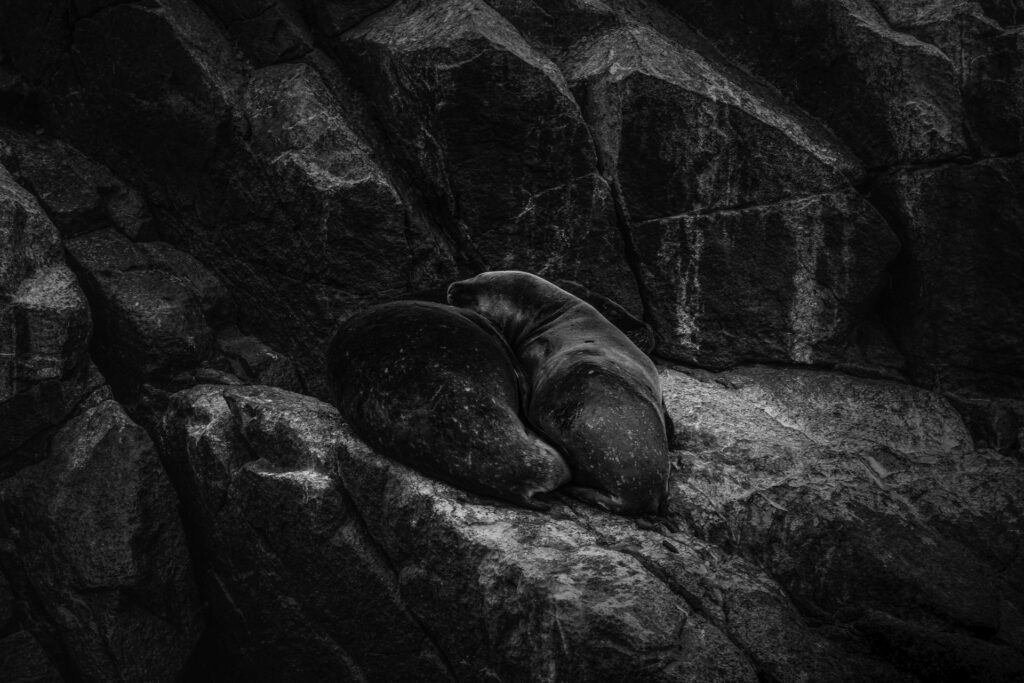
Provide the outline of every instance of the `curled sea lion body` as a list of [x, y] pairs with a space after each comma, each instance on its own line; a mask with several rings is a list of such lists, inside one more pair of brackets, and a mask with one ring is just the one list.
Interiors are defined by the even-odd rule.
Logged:
[[436, 303], [404, 301], [373, 306], [344, 322], [334, 336], [326, 359], [339, 411], [362, 439], [378, 452], [430, 476], [477, 493], [498, 497], [538, 510], [549, 507], [536, 497], [569, 481], [569, 469], [559, 453], [526, 427], [519, 417], [520, 390], [515, 363], [505, 342], [487, 321], [471, 312]]
[[532, 425], [562, 451], [572, 471], [571, 495], [612, 511], [631, 514], [659, 512], [668, 496], [669, 464], [665, 418], [657, 370], [649, 358], [592, 306], [540, 277], [517, 271], [494, 271], [452, 284], [448, 291], [449, 303], [480, 313], [498, 327], [522, 363], [530, 386], [527, 416]]

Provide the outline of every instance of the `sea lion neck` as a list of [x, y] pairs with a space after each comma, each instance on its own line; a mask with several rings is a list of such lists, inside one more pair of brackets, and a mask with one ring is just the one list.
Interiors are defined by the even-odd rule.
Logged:
[[538, 303], [530, 302], [535, 306], [528, 315], [519, 312], [509, 317], [505, 330], [506, 337], [517, 351], [521, 351], [523, 346], [530, 343], [537, 335], [541, 334], [553, 324], [571, 307], [569, 302], [551, 300]]

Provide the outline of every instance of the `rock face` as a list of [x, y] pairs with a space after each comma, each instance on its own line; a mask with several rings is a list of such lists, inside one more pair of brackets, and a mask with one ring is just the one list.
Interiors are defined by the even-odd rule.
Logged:
[[1020, 268], [1019, 194], [1009, 187], [1019, 185], [1024, 85], [1019, 6], [1015, 3], [933, 0], [911, 3], [853, 0], [786, 1], [769, 5], [741, 0], [726, 3], [664, 1], [664, 5], [715, 41], [725, 54], [770, 82], [833, 129], [870, 170], [877, 189], [868, 195], [889, 218], [903, 245], [885, 307], [912, 378], [930, 387], [967, 394], [1019, 395], [1024, 346], [1019, 325]]
[[891, 172], [879, 178], [878, 191], [894, 217], [901, 240], [907, 247], [892, 282], [888, 299], [890, 325], [906, 354], [910, 371], [928, 385], [948, 391], [964, 391], [1012, 398], [1024, 395], [1024, 349], [1018, 336], [1024, 325], [1024, 312], [1019, 304], [1024, 298], [1024, 268], [1003, 265], [1009, 263], [1024, 264], [1024, 210], [1017, 197], [1018, 178], [1024, 171], [1024, 160], [1019, 155], [967, 164], [948, 164], [933, 168]]
[[[434, 0], [150, 0], [0, 1], [0, 679], [62, 680], [349, 678], [353, 680], [1016, 680], [1024, 675], [1020, 497], [1024, 410], [1024, 132], [1024, 7], [1019, 0]], [[352, 437], [327, 405], [323, 350], [338, 322], [375, 303], [412, 297], [440, 301], [449, 282], [499, 267], [529, 270], [574, 286], [659, 360], [676, 431], [672, 522], [632, 522], [564, 501], [548, 516], [503, 506], [447, 488], [384, 462]]]
[[[310, 391], [326, 396], [318, 361], [334, 321], [370, 304], [430, 288], [485, 268], [518, 268], [579, 282], [644, 316], [660, 338], [658, 354], [716, 368], [749, 361], [846, 364], [882, 288], [897, 245], [886, 222], [858, 191], [864, 167], [850, 136], [844, 141], [767, 85], [744, 72], [672, 12], [652, 2], [559, 2], [543, 9], [531, 2], [360, 3], [344, 10], [332, 2], [238, 4], [179, 0], [112, 6], [90, 13], [54, 0], [53, 14], [76, 20], [70, 51], [46, 56], [14, 34], [5, 38], [11, 61], [49, 105], [54, 129], [117, 171], [133, 178], [150, 203], [161, 237], [214, 267], [239, 303], [246, 326], [264, 330], [267, 342], [298, 359]], [[51, 34], [60, 31], [32, 13], [12, 10], [12, 18]], [[867, 356], [893, 355], [885, 335], [873, 335], [878, 347]], [[901, 117], [937, 129], [927, 116]], [[887, 101], [887, 92], [857, 106]], [[936, 146], [950, 153], [960, 143]]]

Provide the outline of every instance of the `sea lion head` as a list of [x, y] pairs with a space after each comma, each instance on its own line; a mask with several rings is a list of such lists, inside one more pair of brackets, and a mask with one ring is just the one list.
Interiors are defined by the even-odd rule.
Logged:
[[490, 271], [450, 285], [447, 292], [447, 300], [450, 305], [475, 311], [495, 324], [509, 341], [515, 344], [524, 331], [536, 327], [538, 322], [552, 317], [576, 300], [573, 296], [539, 276], [521, 271]]

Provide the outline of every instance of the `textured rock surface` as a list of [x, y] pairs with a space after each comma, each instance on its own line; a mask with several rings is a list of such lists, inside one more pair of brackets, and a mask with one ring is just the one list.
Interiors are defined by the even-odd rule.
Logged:
[[38, 599], [55, 623], [76, 670], [86, 680], [172, 680], [190, 655], [200, 631], [199, 605], [174, 494], [147, 433], [128, 419], [118, 404], [107, 399], [72, 419], [54, 436], [48, 461], [26, 468], [0, 485], [0, 502], [26, 575]]
[[186, 518], [203, 550], [202, 584], [212, 599], [210, 616], [221, 670], [230, 680], [342, 678], [353, 680], [447, 680], [451, 675], [440, 653], [403, 603], [389, 561], [366, 531], [360, 513], [328, 475], [334, 469], [338, 419], [335, 410], [313, 399], [265, 387], [237, 388], [202, 386], [176, 395], [158, 431], [165, 462], [181, 498]]
[[876, 292], [881, 273], [895, 252], [896, 243], [879, 215], [848, 186], [846, 176], [859, 176], [857, 160], [823, 128], [792, 112], [785, 103], [717, 59], [697, 37], [686, 33], [677, 41], [624, 15], [620, 25], [592, 40], [580, 41], [567, 53], [565, 70], [594, 132], [604, 168], [620, 195], [653, 322], [662, 339], [658, 353], [679, 360], [720, 367], [744, 360], [783, 359], [801, 362], [836, 361], [864, 305]]
[[400, 149], [431, 185], [424, 190], [436, 199], [472, 248], [471, 260], [477, 268], [527, 270], [549, 277], [563, 277], [589, 284], [601, 282], [606, 293], [635, 311], [640, 309], [635, 282], [628, 268], [609, 185], [600, 174], [590, 133], [563, 76], [554, 63], [535, 49], [499, 14], [481, 0], [446, 0], [434, 3], [397, 2], [343, 37], [345, 54], [355, 59], [365, 72], [366, 89], [391, 126], [388, 132], [399, 141]]
[[145, 202], [137, 192], [113, 176], [110, 171], [94, 162], [64, 143], [27, 134], [14, 129], [0, 128], [0, 162], [13, 172], [18, 181], [36, 196], [50, 218], [64, 237], [112, 226], [133, 239], [151, 230], [151, 222]]
[[1020, 177], [1024, 176], [1024, 158], [1019, 155], [967, 164], [948, 164], [932, 168], [897, 171], [879, 178], [878, 191], [892, 215], [905, 250], [892, 281], [888, 299], [890, 325], [906, 355], [910, 371], [922, 384], [946, 391], [962, 391], [1020, 398], [1024, 393], [1024, 344], [1020, 343], [1024, 320], [1024, 211], [1019, 198]]
[[0, 166], [0, 419], [4, 426], [0, 431], [0, 470], [6, 469], [3, 459], [26, 442], [57, 426], [91, 387], [87, 347], [91, 324], [88, 306], [75, 278], [64, 263], [57, 231], [33, 196], [17, 184], [4, 168]]
[[811, 371], [798, 372], [758, 367], [698, 378], [667, 372], [663, 376], [666, 399], [689, 476], [680, 482], [675, 501], [697, 535], [754, 561], [778, 581], [809, 619], [826, 621], [866, 641], [874, 651], [912, 673], [934, 680], [1010, 680], [1024, 671], [1019, 638], [1024, 562], [1018, 544], [1024, 529], [1017, 508], [1024, 481], [1021, 463], [992, 451], [974, 451], [967, 430], [952, 407], [936, 394], [902, 385]]
[[[675, 478], [673, 506], [690, 528], [644, 530], [631, 521], [565, 500], [549, 515], [530, 512], [458, 491], [379, 458], [348, 433], [331, 408], [311, 398], [263, 387], [198, 387], [175, 396], [160, 429], [162, 450], [192, 524], [199, 528], [211, 560], [206, 579], [217, 587], [227, 639], [245, 627], [253, 647], [229, 650], [232, 670], [244, 671], [272, 656], [283, 673], [328, 666], [371, 674], [373, 665], [346, 630], [344, 614], [361, 613], [387, 596], [389, 619], [362, 617], [362, 637], [373, 638], [372, 629], [391, 635], [374, 642], [421, 643], [408, 660], [435, 661], [438, 677], [515, 680], [600, 680], [633, 676], [662, 680], [901, 680], [900, 669], [959, 680], [1009, 680], [1024, 671], [1018, 620], [1022, 610], [1019, 499], [1024, 473], [1019, 463], [990, 452], [974, 452], [957, 412], [935, 394], [893, 383], [756, 367], [699, 379], [663, 370], [670, 414], [676, 423], [681, 471]], [[289, 623], [308, 614], [301, 641], [271, 636], [272, 624]], [[329, 587], [354, 581], [382, 586], [378, 590], [329, 593]], [[920, 653], [946, 651], [938, 665]], [[259, 591], [281, 596], [268, 604]]]
[[[113, 678], [134, 666], [181, 678], [366, 678], [737, 680], [1014, 680], [1022, 676], [1020, 456], [1024, 436], [1023, 197], [1024, 7], [1019, 0], [547, 0], [148, 0], [0, 1], [0, 483], [23, 497], [0, 511], [0, 676], [36, 680]], [[257, 382], [327, 397], [322, 349], [338, 321], [374, 302], [422, 296], [442, 301], [447, 283], [485, 268], [519, 267], [574, 281], [657, 356], [705, 368], [664, 375], [679, 448], [673, 510], [683, 529], [646, 528], [566, 502], [547, 517], [498, 506], [416, 477], [373, 456], [338, 428], [333, 412], [313, 399], [245, 384]], [[194, 653], [195, 624], [117, 630], [159, 601], [144, 572], [99, 590], [54, 588], [82, 559], [121, 568], [124, 548], [58, 537], [91, 521], [48, 515], [55, 499], [114, 506], [99, 476], [85, 476], [63, 459], [72, 451], [94, 465], [112, 447], [130, 453], [115, 484], [127, 491], [145, 439], [108, 401], [115, 396], [138, 424], [160, 435], [188, 521], [189, 550], [211, 618]], [[102, 645], [147, 638], [162, 627], [164, 645], [132, 659]], [[830, 367], [917, 385], [850, 378], [783, 365]], [[103, 415], [113, 438], [96, 442], [82, 415]], [[171, 546], [159, 540], [130, 548], [151, 560]], [[708, 374], [754, 360], [773, 365]]]
[[[884, 210], [914, 201], [905, 182], [888, 199], [863, 179], [933, 171], [906, 167], [1016, 153], [1020, 149], [1021, 45], [1012, 5], [934, 0], [912, 4], [842, 0], [773, 3], [618, 0], [537, 4], [528, 0], [448, 0], [436, 3], [237, 2], [172, 0], [90, 7], [50, 0], [47, 12], [12, 7], [4, 45], [22, 86], [47, 103], [49, 126], [136, 183], [153, 208], [161, 237], [214, 266], [240, 305], [244, 323], [298, 362], [310, 391], [325, 396], [317, 361], [334, 321], [366, 305], [435, 286], [481, 268], [517, 267], [575, 280], [620, 302], [656, 329], [663, 356], [718, 368], [750, 360], [823, 364], [899, 366], [887, 333], [864, 335], [897, 245], [871, 201]], [[947, 363], [932, 338], [897, 334], [915, 380], [932, 385], [926, 366]], [[932, 316], [909, 288], [896, 290], [902, 325], [920, 329]], [[991, 324], [1013, 313], [958, 294], [943, 299]], [[943, 194], [986, 183], [974, 173], [959, 181], [945, 174], [933, 186]], [[966, 367], [960, 383], [984, 394], [989, 369]], [[985, 253], [1006, 273], [1020, 256], [993, 248]], [[929, 260], [924, 241], [904, 240], [903, 257]], [[961, 220], [985, 222], [985, 203], [966, 204]], [[999, 224], [1012, 226], [1018, 201], [1012, 192]], [[1006, 183], [1019, 183], [1021, 170], [1006, 168]], [[1023, 347], [1019, 331], [1007, 341]]]
[[[68, 240], [67, 247], [72, 264], [80, 274], [89, 294], [97, 322], [96, 349], [103, 362], [116, 369], [119, 377], [138, 381], [151, 377], [166, 376], [197, 365], [211, 354], [213, 334], [204, 315], [204, 306], [198, 295], [206, 293], [193, 285], [193, 281], [161, 266], [161, 262], [151, 259], [148, 253], [111, 228]], [[208, 278], [204, 272], [196, 277], [201, 281]], [[208, 304], [209, 309], [216, 308], [216, 304]]]

